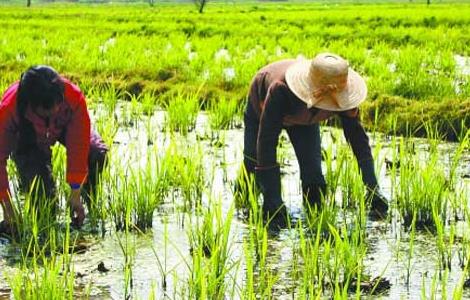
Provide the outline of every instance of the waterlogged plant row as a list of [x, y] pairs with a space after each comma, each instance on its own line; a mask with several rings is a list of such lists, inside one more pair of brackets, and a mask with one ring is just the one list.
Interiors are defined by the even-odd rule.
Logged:
[[[395, 237], [397, 255], [385, 260], [378, 271], [371, 270], [369, 257], [374, 255], [370, 245], [367, 212], [368, 203], [356, 164], [350, 150], [339, 132], [333, 130], [324, 138], [323, 161], [329, 189], [320, 211], [303, 211], [300, 217], [293, 217], [282, 246], [265, 224], [259, 206], [261, 200], [252, 177], [230, 204], [232, 190], [229, 182], [224, 183], [224, 195], [212, 193], [220, 190], [213, 178], [216, 169], [229, 173], [225, 155], [214, 155], [224, 151], [225, 135], [231, 131], [216, 129], [211, 121], [195, 126], [201, 116], [197, 104], [193, 110], [178, 109], [161, 112], [151, 100], [122, 102], [110, 93], [94, 106], [96, 122], [107, 141], [114, 141], [108, 165], [103, 173], [102, 184], [88, 211], [88, 231], [117, 241], [122, 257], [122, 294], [124, 298], [142, 296], [136, 286], [141, 235], [164, 226], [163, 234], [147, 242], [153, 251], [158, 272], [147, 296], [151, 299], [166, 297], [173, 299], [275, 298], [286, 293], [295, 299], [326, 297], [345, 299], [352, 296], [386, 294], [394, 283], [387, 279], [388, 266], [394, 261], [403, 266], [397, 279], [402, 287], [411, 286], [416, 278], [423, 281], [420, 293], [442, 295], [444, 286], [456, 299], [463, 298], [465, 282], [468, 278], [469, 249], [468, 234], [458, 232], [462, 224], [470, 225], [468, 215], [469, 188], [461, 178], [461, 161], [469, 152], [469, 134], [451, 151], [442, 148], [437, 140], [419, 141], [404, 137], [392, 138], [385, 143], [377, 138], [374, 148], [378, 171], [388, 173], [393, 212], [384, 227], [394, 226], [399, 235]], [[68, 213], [63, 202], [68, 186], [60, 186], [57, 206], [31, 201], [40, 189], [32, 189], [18, 205], [19, 241], [17, 245], [22, 257], [21, 267], [8, 280], [15, 298], [72, 298], [78, 296], [86, 298], [94, 287], [92, 282], [79, 280], [74, 269], [76, 252], [80, 251], [83, 236], [63, 225], [67, 223]], [[436, 251], [429, 257], [435, 262], [431, 278], [423, 276], [412, 267], [419, 261], [418, 238], [429, 233], [432, 237], [431, 247]], [[188, 247], [179, 247], [165, 225], [172, 216], [176, 216], [178, 227], [185, 233]], [[54, 151], [53, 170], [58, 179], [64, 171], [65, 153], [58, 146]], [[460, 280], [447, 287], [448, 274], [457, 274]], [[289, 152], [282, 148], [280, 162], [288, 163]], [[56, 286], [65, 287], [66, 293], [55, 290]], [[171, 105], [183, 105], [177, 97]], [[23, 278], [28, 278], [28, 285], [23, 285]], [[58, 218], [50, 217], [59, 210]], [[183, 98], [189, 102], [195, 97]]]

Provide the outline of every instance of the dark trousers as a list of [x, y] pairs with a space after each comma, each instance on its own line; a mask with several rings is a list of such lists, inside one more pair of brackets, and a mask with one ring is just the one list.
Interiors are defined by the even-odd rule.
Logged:
[[[285, 128], [287, 132], [294, 149], [300, 170], [300, 176], [303, 186], [314, 184], [317, 185], [325, 185], [325, 180], [322, 172], [321, 163], [321, 142], [319, 124], [313, 124], [306, 126], [290, 126]], [[248, 172], [253, 173], [256, 165], [257, 141], [259, 126], [259, 120], [251, 104], [252, 103], [248, 103], [244, 115], [244, 123], [245, 127], [244, 136], [244, 164]]]
[[[19, 182], [21, 190], [25, 192], [29, 191], [34, 181], [36, 181], [36, 185], [44, 196], [51, 199], [56, 197], [56, 187], [52, 172], [51, 151], [45, 152], [37, 147], [31, 147], [28, 149], [18, 149], [13, 153], [12, 157], [16, 165], [19, 175]], [[88, 174], [87, 179], [82, 188], [82, 196], [89, 205], [90, 198], [98, 182], [99, 176], [103, 169], [106, 161], [106, 156], [108, 149], [97, 132], [92, 132], [90, 139], [90, 147], [88, 159]], [[59, 142], [64, 143], [61, 140]]]

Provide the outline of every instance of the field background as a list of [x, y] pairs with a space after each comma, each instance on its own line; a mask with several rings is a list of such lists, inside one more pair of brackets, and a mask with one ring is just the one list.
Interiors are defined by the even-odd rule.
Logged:
[[439, 2], [427, 5], [423, 2], [397, 2], [390, 4], [348, 3], [244, 2], [209, 2], [203, 14], [199, 14], [194, 4], [158, 2], [152, 7], [145, 3], [129, 4], [83, 4], [34, 2], [31, 8], [19, 6], [18, 1], [4, 1], [0, 11], [0, 87], [3, 91], [11, 82], [18, 79], [20, 73], [32, 64], [50, 64], [79, 84], [89, 96], [89, 101], [99, 101], [90, 96], [90, 91], [112, 86], [122, 96], [151, 94], [162, 104], [178, 93], [196, 94], [204, 105], [224, 99], [236, 99], [242, 103], [245, 99], [249, 83], [258, 68], [272, 61], [300, 56], [311, 57], [322, 51], [335, 52], [347, 58], [352, 66], [367, 78], [369, 89], [369, 100], [363, 107], [363, 119], [368, 129], [425, 136], [428, 128], [435, 127], [441, 136], [453, 140], [463, 136], [470, 126], [470, 58], [470, 4]]

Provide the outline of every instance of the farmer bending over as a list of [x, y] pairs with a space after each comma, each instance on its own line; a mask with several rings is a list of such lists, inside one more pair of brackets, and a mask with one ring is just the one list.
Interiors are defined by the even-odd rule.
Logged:
[[6, 165], [7, 159], [10, 155], [16, 166], [19, 173], [19, 183], [22, 191], [28, 191], [33, 181], [37, 181], [43, 196], [50, 201], [54, 201], [56, 189], [52, 174], [51, 153], [51, 146], [58, 141], [66, 147], [67, 161], [67, 168], [66, 179], [71, 188], [69, 203], [71, 208], [73, 225], [82, 226], [85, 215], [81, 198], [81, 193], [87, 202], [97, 182], [98, 176], [104, 165], [107, 148], [99, 135], [90, 129], [90, 120], [84, 96], [77, 86], [61, 76], [52, 68], [48, 66], [33, 66], [23, 73], [20, 80], [9, 87], [3, 96], [0, 106], [0, 201], [2, 205], [4, 218], [3, 227], [12, 230], [13, 216]]
[[326, 185], [321, 166], [321, 147], [320, 132], [318, 123], [335, 115], [340, 117], [346, 140], [351, 146], [362, 173], [362, 179], [368, 189], [371, 211], [385, 216], [388, 209], [387, 201], [380, 193], [374, 169], [374, 164], [368, 137], [359, 120], [359, 104], [366, 99], [367, 89], [364, 79], [348, 66], [348, 62], [338, 55], [327, 53], [318, 54], [313, 60], [300, 59], [296, 60], [290, 59], [278, 61], [263, 67], [255, 76], [251, 84], [244, 119], [245, 128], [244, 137], [244, 165], [249, 175], [256, 173], [256, 181], [260, 188], [264, 198], [263, 211], [265, 217], [283, 220], [287, 214], [281, 195], [280, 168], [276, 161], [276, 150], [281, 129], [285, 129], [294, 148], [300, 169], [304, 202], [311, 206], [320, 206], [322, 197], [326, 192]]

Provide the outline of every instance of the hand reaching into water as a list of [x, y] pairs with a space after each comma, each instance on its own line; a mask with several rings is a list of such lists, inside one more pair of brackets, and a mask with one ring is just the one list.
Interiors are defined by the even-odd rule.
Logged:
[[380, 192], [380, 188], [377, 186], [373, 187], [368, 187], [367, 190], [367, 195], [366, 197], [367, 201], [370, 201], [370, 215], [381, 218], [385, 218], [387, 215], [389, 207], [387, 198]]
[[14, 222], [14, 212], [9, 197], [5, 199], [4, 199], [0, 202], [3, 209], [3, 213], [4, 219], [0, 224], [0, 234], [3, 234], [9, 237], [12, 237], [16, 232]]
[[69, 200], [71, 210], [72, 226], [78, 227], [82, 227], [85, 216], [85, 213], [83, 205], [81, 200], [80, 189], [73, 189], [71, 193]]

